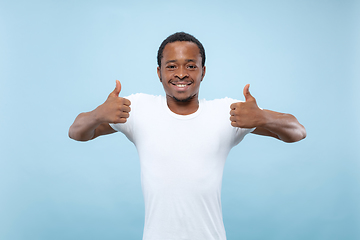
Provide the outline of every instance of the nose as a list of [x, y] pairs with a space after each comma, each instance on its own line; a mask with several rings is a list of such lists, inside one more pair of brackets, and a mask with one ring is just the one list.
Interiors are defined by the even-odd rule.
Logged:
[[181, 68], [180, 66], [176, 72], [175, 71], [175, 76], [179, 78], [180, 79], [184, 79], [184, 78], [189, 76], [186, 68], [181, 66]]

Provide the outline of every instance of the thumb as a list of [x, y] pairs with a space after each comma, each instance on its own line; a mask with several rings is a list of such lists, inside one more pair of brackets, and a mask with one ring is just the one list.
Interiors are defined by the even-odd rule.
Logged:
[[255, 100], [255, 98], [251, 95], [249, 90], [250, 84], [247, 84], [244, 88], [243, 92], [245, 99], [246, 102], [250, 100], [254, 100], [253, 99]]
[[121, 90], [121, 84], [119, 80], [116, 80], [116, 86], [113, 92], [111, 92], [117, 96], [119, 96], [119, 94]]

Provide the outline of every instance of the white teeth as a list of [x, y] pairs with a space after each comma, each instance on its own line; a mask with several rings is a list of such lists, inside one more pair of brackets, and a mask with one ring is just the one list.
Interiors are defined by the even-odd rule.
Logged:
[[179, 87], [185, 87], [187, 85], [183, 84], [179, 84], [175, 86]]

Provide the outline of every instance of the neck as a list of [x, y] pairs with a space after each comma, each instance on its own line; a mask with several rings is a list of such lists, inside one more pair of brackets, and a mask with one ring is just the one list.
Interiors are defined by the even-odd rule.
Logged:
[[172, 97], [168, 96], [166, 96], [167, 104], [170, 110], [175, 113], [181, 115], [188, 115], [193, 113], [197, 111], [199, 107], [199, 103], [197, 95], [186, 101], [181, 101], [177, 100]]

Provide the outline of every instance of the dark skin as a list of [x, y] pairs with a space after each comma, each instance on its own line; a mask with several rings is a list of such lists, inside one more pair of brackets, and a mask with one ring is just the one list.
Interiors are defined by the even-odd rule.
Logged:
[[[175, 113], [182, 115], [187, 115], [196, 112], [199, 106], [198, 98], [200, 85], [206, 70], [205, 66], [202, 67], [200, 51], [196, 44], [191, 42], [183, 42], [177, 41], [166, 45], [164, 49], [161, 64], [157, 69], [158, 76], [163, 85], [169, 109]], [[257, 105], [256, 100], [249, 92], [249, 83], [244, 88], [243, 93], [245, 98], [245, 102], [241, 102], [233, 103], [230, 107], [229, 123], [234, 127], [247, 128], [256, 128], [252, 133], [260, 135], [273, 137], [281, 140], [285, 142], [296, 142], [306, 137], [306, 130], [293, 115], [260, 109]], [[93, 139], [101, 135], [109, 134], [116, 132], [110, 127], [109, 123], [125, 123], [129, 115], [131, 102], [125, 98], [119, 97], [121, 85], [117, 79], [115, 89], [109, 95], [106, 101], [91, 112], [83, 113], [79, 114], [70, 128], [69, 133], [70, 138], [80, 141], [85, 141]]]
[[200, 84], [204, 77], [206, 69], [201, 62], [201, 57], [198, 46], [191, 42], [174, 42], [166, 45], [164, 49], [161, 64], [157, 69], [158, 76], [163, 85], [169, 109], [175, 113], [182, 115], [187, 115], [196, 112], [199, 106], [198, 98], [199, 92]]
[[252, 133], [265, 136], [270, 136], [276, 138], [285, 142], [296, 142], [301, 140], [306, 137], [306, 131], [304, 127], [298, 121], [293, 115], [289, 114], [281, 113], [264, 109], [265, 110], [260, 109], [257, 104], [255, 98], [250, 94], [249, 90], [250, 84], [247, 84], [244, 88], [243, 93], [245, 98], [245, 102], [234, 103], [229, 107], [231, 108], [230, 115], [230, 119], [232, 127], [249, 128], [256, 128]]
[[128, 99], [120, 97], [119, 96], [121, 90], [121, 86], [120, 81], [116, 80], [116, 86], [114, 90], [110, 93], [106, 101], [95, 109], [93, 111], [79, 114], [72, 125], [70, 126], [69, 133], [69, 137], [75, 140], [80, 141], [87, 141], [95, 138], [99, 136], [114, 133], [115, 131], [108, 123], [125, 123], [129, 115], [131, 102]]

